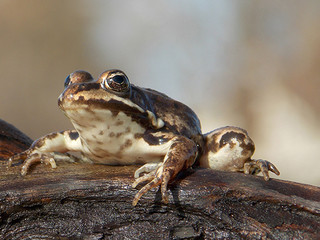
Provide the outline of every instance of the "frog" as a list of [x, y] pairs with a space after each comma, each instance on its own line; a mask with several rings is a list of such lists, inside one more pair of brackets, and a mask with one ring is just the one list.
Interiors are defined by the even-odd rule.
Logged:
[[13, 162], [23, 160], [21, 171], [22, 176], [26, 175], [31, 165], [38, 163], [44, 163], [50, 165], [53, 169], [57, 167], [56, 160], [63, 160], [74, 161], [78, 159], [68, 152], [79, 152], [81, 161], [97, 164], [112, 165], [140, 165], [134, 174], [134, 180], [132, 187], [142, 186], [133, 198], [132, 205], [136, 206], [143, 195], [152, 189], [160, 187], [162, 203], [169, 203], [168, 184], [174, 180], [179, 173], [196, 165], [204, 168], [248, 174], [257, 174], [261, 172], [265, 180], [269, 180], [269, 171], [279, 175], [279, 171], [270, 161], [259, 159], [251, 159], [255, 149], [254, 143], [245, 130], [239, 127], [225, 126], [204, 134], [202, 132], [199, 118], [191, 108], [180, 102], [171, 98], [164, 94], [153, 89], [134, 86], [123, 71], [116, 69], [103, 71], [95, 80], [90, 73], [83, 70], [77, 70], [67, 76], [64, 83], [64, 89], [58, 99], [58, 106], [74, 126], [74, 130], [69, 130], [51, 133], [34, 141], [30, 148], [9, 158], [8, 165], [12, 166]]

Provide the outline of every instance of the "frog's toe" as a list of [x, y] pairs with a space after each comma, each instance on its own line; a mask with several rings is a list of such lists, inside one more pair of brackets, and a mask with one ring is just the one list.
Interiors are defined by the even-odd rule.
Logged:
[[136, 178], [136, 179], [132, 185], [133, 188], [137, 188], [135, 187], [137, 186], [141, 183], [147, 181], [152, 181], [150, 180], [154, 179], [156, 171], [153, 171], [149, 173], [144, 175], [144, 176]]
[[268, 170], [276, 174], [276, 175], [280, 175], [280, 173], [278, 169], [277, 169], [275, 165], [270, 162], [266, 161], [268, 166]]
[[260, 172], [261, 172], [265, 180], [268, 181], [270, 177], [269, 176], [269, 170], [277, 175], [281, 175], [280, 174], [279, 170], [275, 167], [275, 165], [270, 162], [266, 160], [258, 159], [259, 160], [252, 159], [252, 160], [244, 165], [244, 173], [247, 174], [256, 174]]
[[52, 168], [56, 168], [56, 163], [54, 159], [49, 155], [45, 154], [33, 153], [35, 154], [32, 154], [27, 158], [23, 164], [23, 165], [21, 169], [21, 175], [24, 176], [26, 175], [31, 165], [32, 165], [39, 162], [41, 163], [45, 163], [46, 165], [50, 164]]
[[150, 173], [155, 172], [158, 168], [162, 166], [164, 164], [161, 162], [159, 163], [148, 163], [143, 165], [143, 166], [136, 170], [134, 175], [135, 179], [138, 179], [141, 174], [144, 173]]
[[27, 156], [30, 154], [29, 150], [26, 150], [26, 151], [16, 154], [8, 159], [7, 167], [11, 167], [14, 161], [15, 162], [20, 160], [24, 160], [29, 157]]
[[134, 207], [142, 196], [144, 194], [150, 190], [157, 187], [161, 185], [162, 202], [166, 204], [170, 201], [169, 200], [167, 188], [169, 182], [172, 177], [172, 172], [170, 171], [163, 171], [163, 167], [160, 167], [160, 169], [154, 171], [139, 178], [133, 183], [133, 187], [135, 187], [139, 184], [145, 181], [149, 181], [152, 180], [152, 181], [145, 185], [136, 195], [132, 204]]
[[135, 206], [143, 194], [144, 194], [151, 189], [161, 185], [162, 202], [168, 203], [168, 198], [167, 187], [170, 180], [174, 179], [175, 176], [182, 170], [192, 166], [196, 158], [198, 151], [197, 145], [191, 140], [184, 137], [176, 137], [172, 142], [169, 150], [164, 158], [163, 163], [157, 164], [157, 168], [149, 174], [148, 173], [144, 179], [144, 177], [138, 178], [134, 184], [134, 186], [145, 180], [150, 180], [151, 177], [153, 180], [144, 186], [136, 195], [133, 201], [133, 206]]
[[147, 184], [142, 188], [140, 190], [135, 196], [132, 203], [133, 206], [136, 206], [138, 202], [142, 196], [144, 194], [150, 190], [160, 185], [161, 183], [161, 178], [157, 177], [155, 177], [152, 181]]

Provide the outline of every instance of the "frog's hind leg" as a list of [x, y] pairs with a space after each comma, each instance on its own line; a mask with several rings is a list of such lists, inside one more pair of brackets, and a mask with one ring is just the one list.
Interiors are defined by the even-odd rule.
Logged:
[[135, 181], [134, 186], [135, 186], [144, 181], [152, 180], [147, 184], [136, 194], [132, 204], [135, 206], [143, 194], [156, 187], [161, 185], [162, 201], [167, 204], [168, 200], [167, 186], [170, 180], [173, 180], [176, 175], [182, 170], [192, 166], [196, 158], [198, 149], [195, 143], [191, 140], [182, 136], [180, 136], [173, 139], [170, 147], [165, 157], [162, 165], [159, 165], [158, 169], [151, 172], [143, 177], [139, 178]]
[[237, 127], [227, 126], [215, 130], [204, 135], [205, 145], [203, 153], [200, 159], [200, 166], [202, 167], [225, 171], [242, 172], [246, 174], [257, 174], [261, 172], [265, 180], [269, 180], [269, 170], [279, 176], [280, 173], [276, 167], [271, 163], [265, 160], [257, 160], [251, 159], [255, 149], [254, 143], [249, 136], [246, 130]]

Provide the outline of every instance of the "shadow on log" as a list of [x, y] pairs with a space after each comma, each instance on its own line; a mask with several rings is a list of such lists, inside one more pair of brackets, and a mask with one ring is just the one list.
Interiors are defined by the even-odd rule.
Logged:
[[[58, 169], [53, 169], [43, 164], [34, 165], [27, 176], [21, 178], [19, 165], [6, 170], [6, 160], [1, 160], [0, 187], [0, 207], [1, 211], [0, 230], [0, 239], [161, 239], [237, 239], [241, 238], [254, 239], [317, 239], [320, 235], [320, 188], [296, 183], [272, 179], [266, 183], [262, 177], [250, 176], [239, 173], [222, 172], [205, 169], [195, 169], [184, 172], [169, 188], [170, 201], [168, 205], [161, 204], [161, 194], [157, 189], [149, 192], [143, 196], [136, 207], [132, 207], [131, 203], [137, 190], [131, 188], [134, 172], [137, 166], [112, 166], [77, 163], [58, 163]], [[4, 136], [2, 131], [0, 137]]]

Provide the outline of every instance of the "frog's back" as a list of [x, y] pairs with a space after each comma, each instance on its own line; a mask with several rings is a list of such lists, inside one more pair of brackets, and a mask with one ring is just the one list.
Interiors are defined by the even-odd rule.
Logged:
[[171, 98], [164, 94], [154, 90], [150, 89], [140, 88], [144, 93], [146, 100], [149, 104], [148, 108], [155, 113], [157, 117], [161, 118], [165, 123], [163, 131], [173, 132], [174, 134], [183, 135], [189, 138], [194, 138], [197, 136], [201, 135], [201, 127], [200, 122], [197, 116], [192, 109], [182, 103]]

